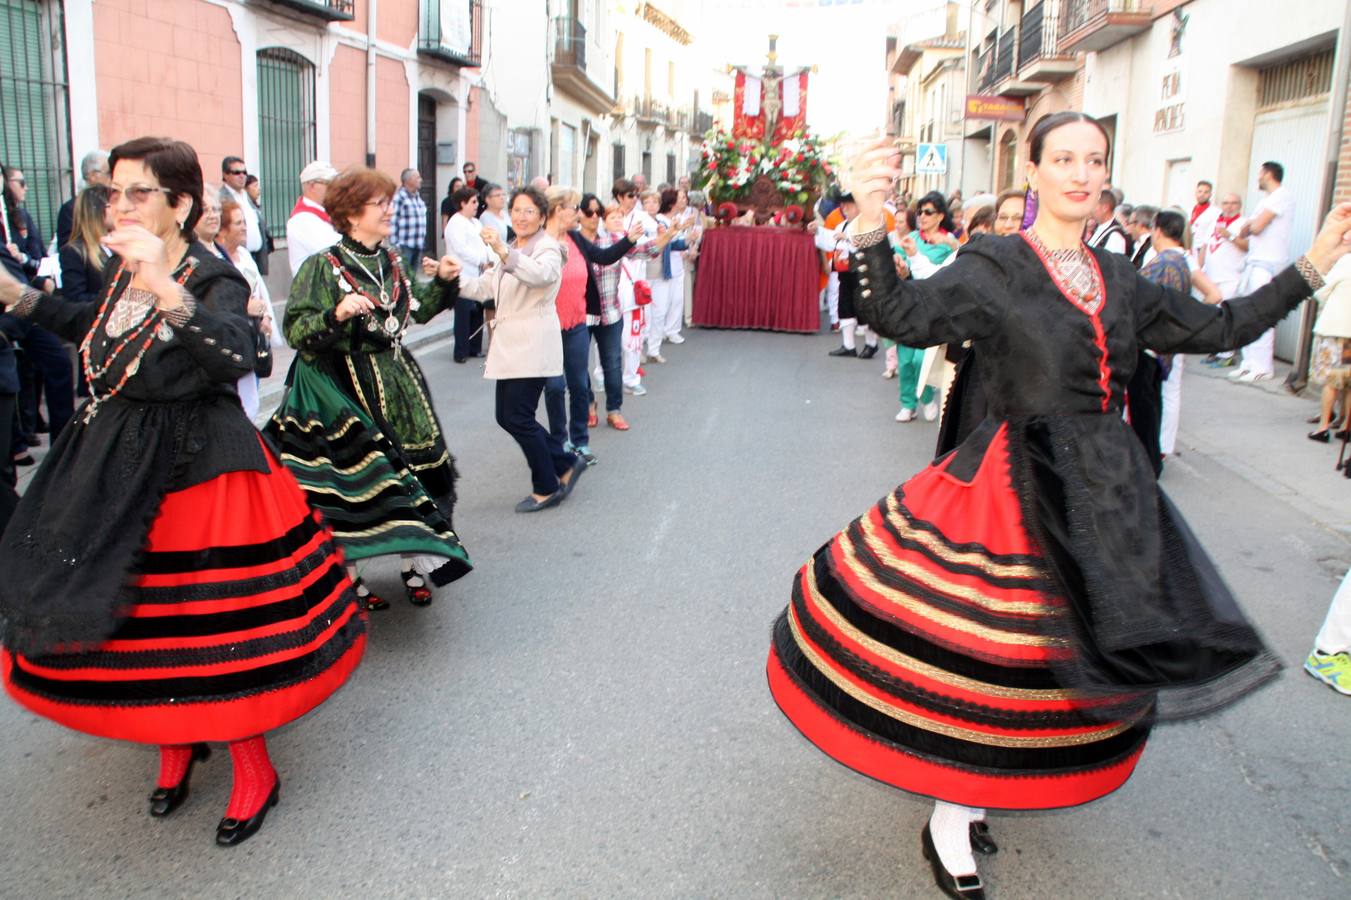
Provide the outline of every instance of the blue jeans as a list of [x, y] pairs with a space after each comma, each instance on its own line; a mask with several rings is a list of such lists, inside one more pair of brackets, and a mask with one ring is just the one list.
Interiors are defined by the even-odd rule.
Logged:
[[[551, 436], [560, 443], [570, 440], [575, 448], [589, 445], [588, 417], [592, 396], [587, 368], [589, 352], [589, 336], [586, 324], [582, 323], [562, 331], [564, 375], [548, 377], [545, 386], [545, 403]], [[565, 406], [565, 390], [568, 401]]]
[[617, 412], [621, 409], [623, 396], [622, 384], [623, 366], [622, 344], [624, 323], [623, 318], [608, 325], [589, 326], [590, 332], [597, 344], [604, 380], [607, 413]]

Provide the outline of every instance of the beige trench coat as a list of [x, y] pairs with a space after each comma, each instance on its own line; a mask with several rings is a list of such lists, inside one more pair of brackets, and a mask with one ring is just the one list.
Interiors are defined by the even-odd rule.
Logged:
[[522, 249], [512, 248], [505, 262], [500, 262], [479, 276], [460, 283], [459, 296], [481, 301], [495, 301], [496, 309], [484, 378], [505, 379], [554, 376], [563, 374], [563, 355], [560, 323], [556, 312], [556, 298], [560, 287], [565, 248], [541, 229]]

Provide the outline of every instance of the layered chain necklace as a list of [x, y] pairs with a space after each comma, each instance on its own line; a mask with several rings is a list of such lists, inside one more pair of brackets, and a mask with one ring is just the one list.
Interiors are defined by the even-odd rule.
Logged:
[[[173, 339], [173, 330], [155, 305], [155, 296], [151, 293], [128, 285], [119, 289], [118, 285], [125, 272], [125, 264], [120, 264], [111, 281], [113, 286], [106, 296], [92, 326], [80, 344], [79, 351], [82, 369], [93, 396], [80, 421], [85, 425], [92, 421], [102, 404], [118, 395], [139, 369], [141, 362], [156, 338], [165, 341]], [[110, 348], [101, 363], [94, 363], [92, 349], [94, 336], [105, 333], [109, 339], [123, 338]], [[122, 373], [118, 380], [101, 395], [96, 386], [123, 359]], [[196, 257], [189, 257], [175, 278], [177, 285], [183, 286], [198, 265]], [[139, 345], [127, 352], [139, 339]]]
[[334, 268], [334, 274], [341, 278], [340, 286], [346, 292], [354, 291], [374, 303], [384, 316], [381, 324], [374, 315], [367, 320], [367, 330], [374, 332], [382, 328], [390, 337], [397, 337], [406, 327], [410, 313], [415, 307], [415, 301], [410, 300], [401, 319], [397, 314], [398, 303], [405, 288], [404, 281], [392, 256], [389, 260], [393, 282], [393, 293], [386, 289], [384, 262], [380, 249], [368, 256], [376, 261], [378, 274], [372, 272], [361, 260], [361, 255], [344, 245], [339, 245], [339, 249], [376, 285], [378, 296], [371, 296], [337, 257], [330, 253], [328, 257]]

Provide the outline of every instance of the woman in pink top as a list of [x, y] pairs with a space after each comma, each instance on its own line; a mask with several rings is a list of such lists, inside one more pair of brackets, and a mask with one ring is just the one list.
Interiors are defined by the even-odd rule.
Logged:
[[626, 237], [610, 247], [602, 248], [580, 237], [577, 230], [580, 193], [570, 188], [554, 187], [547, 192], [548, 208], [546, 231], [565, 248], [561, 285], [556, 302], [563, 343], [563, 375], [549, 377], [545, 386], [545, 402], [551, 435], [581, 457], [590, 466], [598, 460], [590, 451], [588, 421], [592, 396], [588, 366], [590, 335], [586, 322], [589, 263], [605, 266], [615, 263], [634, 247], [632, 240]]

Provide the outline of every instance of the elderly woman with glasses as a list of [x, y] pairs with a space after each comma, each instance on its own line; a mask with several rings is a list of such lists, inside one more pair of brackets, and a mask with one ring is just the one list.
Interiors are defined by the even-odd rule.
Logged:
[[556, 300], [562, 286], [565, 249], [544, 227], [550, 210], [548, 199], [536, 189], [526, 187], [514, 192], [508, 205], [515, 237], [509, 246], [494, 228], [484, 227], [481, 236], [493, 254], [492, 267], [476, 279], [460, 281], [460, 296], [494, 304], [493, 331], [485, 369], [485, 378], [496, 380], [496, 421], [517, 442], [531, 471], [532, 491], [514, 507], [518, 513], [532, 513], [555, 506], [571, 493], [588, 464], [581, 456], [564, 448], [562, 441], [536, 421], [536, 411], [547, 380], [564, 372], [564, 348]]
[[[401, 342], [410, 322], [427, 322], [441, 311], [453, 308], [460, 265], [452, 257], [422, 260], [423, 271], [434, 278], [418, 284], [404, 271], [398, 254], [386, 243], [392, 231], [391, 201], [397, 186], [386, 174], [355, 166], [330, 182], [323, 206], [342, 237], [339, 243], [306, 259], [292, 284], [283, 323], [284, 337], [298, 351], [286, 395], [267, 427], [314, 506], [323, 513], [351, 564], [391, 554], [402, 557], [402, 579], [409, 602], [426, 607], [434, 599], [426, 579], [441, 587], [471, 571], [470, 561], [453, 528], [456, 470], [421, 370]], [[386, 609], [389, 603], [358, 581], [358, 594], [370, 609]]]
[[365, 647], [365, 622], [335, 544], [297, 486], [241, 412], [234, 384], [252, 367], [253, 337], [244, 311], [249, 289], [238, 272], [194, 240], [193, 228], [202, 210], [202, 174], [192, 146], [163, 138], [139, 138], [112, 149], [110, 197], [116, 225], [103, 241], [111, 252], [100, 302], [80, 304], [54, 299], [0, 274], [0, 305], [78, 344], [91, 395], [76, 421], [58, 437], [0, 539], [0, 672], [10, 696], [31, 711], [68, 727], [101, 737], [160, 746], [160, 771], [148, 812], [167, 817], [187, 799], [192, 765], [209, 757], [208, 741], [227, 742], [234, 767], [234, 786], [215, 841], [230, 847], [254, 835], [279, 797], [279, 781], [263, 736], [316, 708], [351, 675]]

